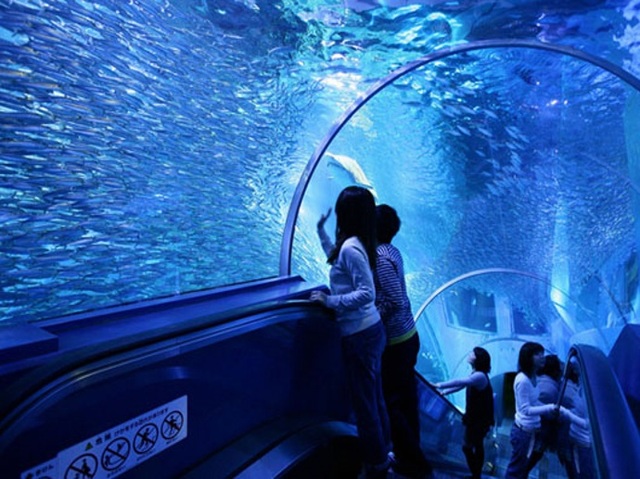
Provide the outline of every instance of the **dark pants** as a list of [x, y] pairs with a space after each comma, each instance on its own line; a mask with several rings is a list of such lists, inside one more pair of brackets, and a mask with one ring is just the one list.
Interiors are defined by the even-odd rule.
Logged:
[[342, 338], [342, 351], [355, 415], [358, 434], [365, 466], [374, 467], [381, 466], [388, 463], [388, 455], [390, 447], [389, 422], [382, 390], [381, 363], [382, 354], [386, 343], [386, 335], [381, 321], [362, 331]]
[[570, 423], [567, 419], [559, 422], [557, 445], [557, 454], [559, 461], [563, 466], [567, 472], [567, 477], [572, 479], [576, 476], [571, 474], [573, 474], [573, 466], [574, 462], [572, 454], [572, 445], [570, 441], [569, 431], [570, 429]]
[[542, 446], [539, 436], [535, 432], [526, 431], [513, 424], [511, 431], [510, 441], [512, 448], [512, 455], [505, 475], [505, 479], [525, 479], [528, 477], [531, 454], [536, 450], [540, 450]]
[[476, 479], [481, 477], [481, 473], [484, 463], [484, 440], [490, 428], [483, 426], [472, 425], [466, 425], [465, 430], [464, 441], [462, 449], [466, 459], [469, 468], [473, 478]]
[[404, 466], [408, 470], [423, 472], [430, 467], [420, 447], [420, 433], [417, 386], [415, 374], [415, 367], [420, 345], [417, 333], [401, 343], [387, 346], [382, 357], [382, 373], [384, 396], [389, 416], [394, 455], [400, 467]]
[[593, 452], [590, 446], [583, 446], [572, 442], [570, 460], [567, 466], [567, 475], [569, 479], [594, 479], [596, 476], [594, 461], [593, 456]]
[[535, 467], [544, 455], [546, 451], [558, 451], [558, 433], [560, 425], [560, 420], [556, 417], [541, 417], [541, 428], [536, 438], [535, 448], [532, 453], [528, 461], [527, 472], [528, 473]]

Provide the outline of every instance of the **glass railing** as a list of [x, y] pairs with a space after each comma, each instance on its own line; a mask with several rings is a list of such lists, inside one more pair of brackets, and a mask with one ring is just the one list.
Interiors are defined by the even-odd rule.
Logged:
[[570, 462], [567, 466], [581, 477], [619, 478], [628, 477], [640, 477], [640, 436], [624, 394], [607, 357], [596, 347], [585, 345], [574, 345], [570, 351], [565, 371], [565, 378], [560, 400], [573, 414], [569, 430]]

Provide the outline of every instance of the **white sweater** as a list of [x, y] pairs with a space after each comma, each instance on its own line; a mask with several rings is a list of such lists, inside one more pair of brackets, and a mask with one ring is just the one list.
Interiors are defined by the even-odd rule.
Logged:
[[552, 412], [554, 407], [554, 404], [542, 404], [539, 400], [539, 391], [538, 387], [534, 385], [528, 376], [520, 371], [515, 378], [514, 385], [515, 405], [516, 403], [515, 421], [518, 425], [527, 430], [532, 430], [540, 428], [541, 424], [541, 415]]
[[[336, 318], [343, 336], [347, 336], [361, 331], [380, 321], [380, 316], [375, 305], [375, 298], [376, 294], [373, 275], [369, 263], [367, 254], [363, 245], [357, 237], [350, 237], [343, 243], [339, 254], [330, 271], [330, 284], [331, 294], [327, 299], [327, 306], [336, 311]], [[326, 238], [321, 237], [325, 251], [327, 251]]]

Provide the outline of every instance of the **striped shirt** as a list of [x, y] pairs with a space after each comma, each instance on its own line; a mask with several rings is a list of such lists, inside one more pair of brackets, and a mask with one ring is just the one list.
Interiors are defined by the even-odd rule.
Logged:
[[404, 341], [414, 335], [416, 331], [410, 301], [407, 294], [404, 273], [403, 260], [399, 250], [393, 245], [387, 243], [377, 246], [376, 269], [375, 273], [376, 305], [386, 329], [388, 344], [396, 344]]

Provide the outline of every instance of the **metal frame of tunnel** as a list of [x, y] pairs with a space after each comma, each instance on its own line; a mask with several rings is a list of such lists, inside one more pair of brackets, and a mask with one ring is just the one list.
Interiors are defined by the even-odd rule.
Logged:
[[530, 278], [543, 283], [557, 291], [577, 305], [588, 316], [592, 318], [593, 314], [581, 306], [579, 301], [564, 290], [553, 285], [550, 281], [545, 278], [530, 272], [520, 270], [505, 268], [487, 268], [471, 271], [458, 276], [440, 286], [423, 302], [414, 318], [419, 318], [433, 301], [443, 292], [453, 286], [463, 281], [477, 276], [493, 274], [508, 274], [517, 275]]
[[547, 44], [534, 41], [522, 40], [510, 40], [499, 39], [472, 42], [441, 49], [409, 63], [393, 72], [375, 84], [352, 104], [333, 125], [309, 161], [295, 190], [285, 225], [280, 255], [280, 275], [291, 275], [291, 259], [295, 229], [300, 206], [308, 185], [319, 162], [334, 139], [351, 118], [370, 100], [386, 87], [405, 75], [431, 62], [461, 53], [478, 50], [496, 48], [524, 48], [542, 50], [563, 54], [588, 62], [613, 74], [640, 92], [640, 79], [618, 66], [606, 60], [567, 46]]
[[[498, 274], [507, 274], [520, 276], [532, 279], [540, 282], [546, 285], [550, 288], [558, 292], [571, 301], [592, 321], [595, 328], [595, 320], [593, 313], [583, 307], [579, 300], [571, 295], [566, 291], [553, 285], [554, 284], [545, 278], [530, 272], [515, 269], [503, 268], [487, 268], [471, 271], [458, 276], [440, 286], [422, 303], [414, 317], [417, 322], [425, 312], [429, 305], [442, 293], [448, 289], [468, 279], [483, 275]], [[601, 329], [596, 328], [603, 340], [606, 341], [606, 337], [603, 334]], [[490, 340], [486, 343], [494, 341]]]

